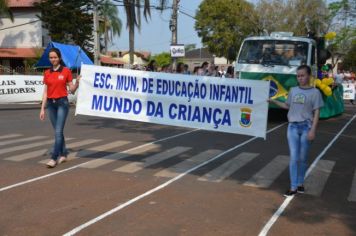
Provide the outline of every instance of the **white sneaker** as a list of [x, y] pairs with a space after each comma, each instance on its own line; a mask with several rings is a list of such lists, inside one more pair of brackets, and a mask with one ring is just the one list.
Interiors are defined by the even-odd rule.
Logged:
[[48, 166], [46, 167], [53, 168], [57, 165], [57, 162], [55, 160], [51, 159], [49, 162], [48, 161], [46, 165]]
[[63, 156], [61, 156], [58, 161], [58, 165], [59, 164], [63, 163], [67, 161], [67, 158]]

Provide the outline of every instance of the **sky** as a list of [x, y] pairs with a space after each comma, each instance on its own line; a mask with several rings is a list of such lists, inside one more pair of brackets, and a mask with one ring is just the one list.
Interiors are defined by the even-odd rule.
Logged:
[[[140, 33], [136, 27], [135, 36], [135, 51], [150, 51], [153, 55], [162, 52], [169, 52], [172, 34], [169, 28], [169, 22], [172, 13], [172, 9], [168, 9], [161, 12], [159, 10], [151, 9], [151, 16], [147, 23], [142, 15], [142, 24]], [[192, 18], [181, 13], [178, 13], [178, 33], [177, 40], [179, 44], [196, 44], [196, 48], [201, 47], [201, 41], [194, 29], [195, 20]], [[118, 7], [119, 13], [119, 17], [123, 24], [123, 28], [119, 37], [115, 37], [109, 48], [111, 50], [128, 50], [129, 46], [129, 38], [128, 31], [126, 27], [126, 16], [123, 7]], [[194, 17], [197, 9], [202, 0], [180, 0], [179, 6], [182, 11]], [[156, 0], [151, 0], [151, 5], [156, 5]], [[167, 6], [172, 6], [172, 0], [169, 0]]]

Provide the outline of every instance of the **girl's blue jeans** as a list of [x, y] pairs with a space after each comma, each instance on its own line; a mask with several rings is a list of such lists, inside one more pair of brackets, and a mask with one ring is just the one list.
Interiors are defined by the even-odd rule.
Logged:
[[290, 153], [290, 161], [289, 168], [290, 172], [291, 190], [296, 190], [298, 186], [304, 185], [304, 180], [307, 167], [308, 151], [310, 146], [310, 142], [307, 138], [308, 133], [311, 127], [311, 121], [304, 121], [302, 122], [289, 122], [288, 128], [287, 135]]
[[67, 151], [63, 132], [66, 120], [69, 110], [69, 102], [67, 97], [60, 97], [62, 98], [54, 99], [47, 99], [47, 107], [48, 115], [55, 132], [55, 141], [52, 152], [52, 156], [51, 158], [56, 161], [57, 160], [59, 156], [67, 156]]

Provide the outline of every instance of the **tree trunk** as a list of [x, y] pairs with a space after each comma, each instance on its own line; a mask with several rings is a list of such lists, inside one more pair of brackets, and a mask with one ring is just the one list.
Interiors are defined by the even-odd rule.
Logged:
[[129, 27], [129, 54], [130, 62], [130, 66], [132, 66], [134, 62], [134, 25], [131, 26], [133, 27]]

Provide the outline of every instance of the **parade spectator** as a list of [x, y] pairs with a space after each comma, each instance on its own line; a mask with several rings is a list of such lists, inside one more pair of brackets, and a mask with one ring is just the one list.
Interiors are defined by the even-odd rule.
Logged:
[[334, 74], [334, 80], [336, 85], [339, 85], [343, 83], [344, 77], [343, 73], [339, 70], [336, 71], [338, 72]]
[[190, 75], [189, 67], [188, 64], [184, 64], [184, 69], [183, 74]]
[[227, 78], [234, 78], [234, 68], [232, 66], [228, 66], [227, 70], [224, 76], [222, 77]]
[[63, 131], [69, 110], [69, 106], [67, 86], [68, 86], [71, 92], [75, 93], [79, 85], [80, 76], [77, 78], [75, 84], [72, 83], [72, 74], [70, 70], [62, 65], [63, 64], [60, 50], [56, 48], [51, 48], [49, 52], [49, 60], [52, 65], [52, 67], [44, 72], [44, 76], [43, 80], [44, 84], [44, 88], [40, 116], [41, 121], [45, 119], [45, 108], [47, 108], [47, 112], [55, 133], [55, 141], [51, 156], [51, 160], [47, 163], [48, 167], [52, 168], [61, 163], [66, 161], [67, 153]]
[[146, 71], [150, 71], [153, 72], [157, 71], [156, 65], [156, 61], [155, 60], [151, 60], [147, 66], [146, 69]]
[[217, 68], [212, 62], [208, 68], [208, 72], [206, 74], [207, 76], [211, 76], [216, 77], [218, 76]]
[[197, 66], [195, 66], [193, 70], [193, 74], [196, 75], [200, 75], [198, 74], [201, 67]]
[[323, 105], [323, 100], [320, 91], [316, 88], [310, 86], [309, 83], [311, 75], [311, 70], [309, 66], [305, 65], [302, 65], [297, 68], [297, 78], [299, 86], [291, 88], [286, 102], [281, 102], [277, 100], [268, 99], [270, 101], [282, 108], [289, 109], [288, 114], [288, 121], [289, 123], [287, 132], [287, 136], [290, 153], [290, 162], [289, 166], [290, 174], [290, 189], [283, 195], [287, 197], [292, 196], [298, 192], [300, 193], [304, 193], [304, 180], [307, 167], [308, 152], [310, 147], [311, 141], [315, 139], [317, 126], [319, 118], [320, 109]]
[[351, 73], [349, 71], [345, 71], [344, 73], [344, 77], [346, 80], [350, 80], [351, 78]]
[[208, 74], [209, 63], [206, 61], [204, 62], [203, 62], [201, 66], [198, 70], [197, 74], [201, 76], [204, 76]]
[[176, 73], [181, 74], [185, 73], [184, 72], [184, 63], [183, 62], [179, 62], [177, 65]]
[[218, 70], [218, 75], [221, 77], [225, 77], [226, 71], [225, 72], [225, 67], [223, 66], [221, 66], [219, 72]]

